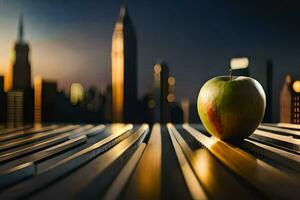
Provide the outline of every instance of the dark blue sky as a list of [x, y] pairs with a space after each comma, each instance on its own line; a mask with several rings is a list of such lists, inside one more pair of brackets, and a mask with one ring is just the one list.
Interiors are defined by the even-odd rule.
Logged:
[[[230, 57], [242, 55], [250, 56], [254, 59], [261, 60], [271, 59], [274, 64], [274, 111], [277, 113], [279, 91], [283, 82], [283, 76], [289, 72], [299, 79], [300, 67], [300, 4], [295, 1], [263, 0], [259, 1], [215, 0], [143, 0], [125, 0], [137, 33], [138, 45], [139, 93], [141, 95], [152, 88], [152, 68], [157, 59], [162, 59], [169, 63], [171, 74], [177, 78], [176, 92], [178, 101], [186, 97], [195, 102], [200, 88], [205, 81], [212, 77], [227, 74]], [[102, 88], [111, 81], [110, 62], [111, 40], [114, 24], [118, 17], [120, 5], [120, 0], [100, 0], [96, 1], [72, 0], [53, 0], [49, 1], [29, 0], [0, 0], [0, 67], [5, 68], [9, 62], [9, 52], [16, 37], [17, 22], [20, 11], [24, 12], [25, 24], [25, 38], [31, 45], [32, 52], [31, 57], [33, 72], [47, 78], [57, 79], [61, 88], [68, 88], [71, 82], [82, 82], [85, 86], [96, 85]]]

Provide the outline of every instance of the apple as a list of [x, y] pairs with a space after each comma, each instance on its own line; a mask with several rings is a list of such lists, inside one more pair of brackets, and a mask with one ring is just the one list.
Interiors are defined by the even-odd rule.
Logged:
[[199, 93], [197, 103], [198, 113], [203, 124], [207, 131], [212, 135], [223, 140], [241, 140], [251, 135], [259, 125], [263, 118], [266, 105], [266, 101], [265, 92], [259, 82], [252, 78], [243, 76], [219, 76], [221, 77], [216, 77], [209, 80], [203, 85]]

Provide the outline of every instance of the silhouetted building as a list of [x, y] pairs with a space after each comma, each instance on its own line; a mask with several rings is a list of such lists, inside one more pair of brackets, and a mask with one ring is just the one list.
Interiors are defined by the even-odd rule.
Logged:
[[169, 107], [171, 107], [170, 112], [170, 119], [172, 120], [169, 120], [173, 123], [180, 124], [178, 123], [183, 123], [183, 111], [182, 109], [178, 104], [174, 103]]
[[154, 69], [154, 88], [155, 108], [155, 112], [154, 116], [155, 118], [155, 122], [167, 123], [170, 119], [169, 116], [169, 104], [168, 100], [169, 88], [168, 80], [169, 76], [169, 69], [166, 63], [162, 62], [160, 63], [155, 64]]
[[12, 83], [11, 88], [8, 89], [10, 90], [22, 90], [22, 91], [26, 90], [31, 89], [31, 67], [29, 61], [29, 53], [30, 49], [28, 44], [24, 41], [23, 34], [23, 19], [22, 14], [20, 17], [18, 35], [18, 39], [15, 45], [14, 52], [14, 63], [12, 67], [12, 74], [11, 72], [12, 78]]
[[135, 120], [135, 115], [137, 99], [137, 43], [135, 31], [126, 7], [123, 4], [121, 7], [119, 19], [115, 25], [112, 41], [112, 50], [111, 54], [112, 62], [112, 115], [113, 122], [131, 122]]
[[0, 76], [0, 123], [5, 123], [6, 118], [7, 116], [6, 111], [7, 107], [6, 100], [6, 94], [4, 92], [4, 77], [2, 76]]
[[56, 114], [55, 110], [56, 106], [57, 84], [55, 81], [51, 81], [42, 79], [40, 78], [36, 78], [34, 82], [34, 120], [36, 123], [47, 122], [54, 122], [56, 119]]
[[173, 76], [169, 76], [171, 77], [168, 77], [168, 88], [169, 86], [168, 91], [167, 100], [169, 103], [173, 103], [175, 100], [175, 86], [176, 80]]
[[185, 99], [181, 101], [181, 106], [183, 113], [183, 123], [189, 123], [190, 119], [189, 120], [190, 116], [190, 104], [189, 99]]
[[99, 122], [103, 123], [104, 121], [105, 102], [105, 97], [103, 93], [95, 87], [91, 86], [86, 92], [85, 101], [86, 109], [88, 113], [88, 118], [90, 122], [92, 122], [99, 123]]
[[197, 103], [193, 102], [191, 102], [189, 108], [189, 123], [197, 123], [201, 122], [200, 118], [198, 114]]
[[155, 103], [154, 97], [152, 93], [146, 93], [140, 100], [138, 106], [138, 111], [139, 111], [138, 115], [139, 117], [137, 121], [135, 122], [140, 123], [147, 123], [152, 124], [154, 123], [154, 119]]
[[273, 111], [272, 113], [273, 107], [273, 103], [272, 99], [273, 91], [273, 65], [271, 60], [267, 60], [267, 61], [263, 59], [262, 60], [254, 59], [250, 61], [250, 66], [249, 68], [250, 72], [250, 76], [258, 81], [262, 86], [265, 92], [266, 96], [266, 108], [264, 117], [263, 122], [272, 122], [273, 120]]
[[299, 80], [295, 81], [294, 82], [291, 75], [286, 75], [284, 83], [280, 93], [280, 122], [289, 123], [300, 124], [300, 82]]
[[8, 88], [7, 101], [7, 114], [8, 118], [7, 119], [9, 124], [19, 125], [21, 120], [25, 123], [33, 123], [33, 91], [31, 85], [31, 67], [29, 61], [29, 45], [24, 41], [23, 34], [23, 20], [22, 15], [20, 17], [18, 35], [18, 39], [15, 45], [14, 58], [13, 64], [9, 74], [8, 81], [9, 79], [7, 90]]
[[112, 86], [110, 85], [109, 84], [106, 88], [105, 92], [104, 105], [104, 118], [106, 122], [112, 122]]
[[86, 107], [88, 111], [94, 111], [98, 110], [99, 107], [101, 102], [98, 101], [101, 100], [96, 97], [98, 96], [97, 89], [94, 87], [89, 87], [87, 91], [85, 97], [86, 95]]

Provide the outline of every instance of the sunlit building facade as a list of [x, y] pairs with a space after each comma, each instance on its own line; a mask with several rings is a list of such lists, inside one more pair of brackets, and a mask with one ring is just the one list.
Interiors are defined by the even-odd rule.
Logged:
[[300, 81], [296, 80], [294, 82], [291, 75], [287, 75], [285, 78], [285, 81], [281, 90], [280, 95], [280, 122], [287, 123], [289, 123], [300, 124]]
[[20, 91], [11, 91], [7, 93], [7, 123], [9, 127], [11, 127], [22, 126], [25, 120], [24, 119], [24, 92]]
[[132, 23], [126, 7], [122, 4], [119, 18], [115, 26], [112, 39], [112, 50], [111, 54], [112, 64], [112, 122], [131, 122], [135, 120], [135, 109], [137, 101], [137, 43], [135, 30]]
[[57, 84], [55, 81], [45, 80], [37, 76], [34, 80], [34, 122], [36, 123], [47, 122], [51, 122], [55, 121], [56, 96], [57, 94]]

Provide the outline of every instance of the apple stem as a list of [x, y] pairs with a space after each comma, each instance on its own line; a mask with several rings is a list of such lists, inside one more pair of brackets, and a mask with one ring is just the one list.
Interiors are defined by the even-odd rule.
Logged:
[[230, 82], [232, 79], [232, 68], [230, 68], [229, 72], [230, 70]]

